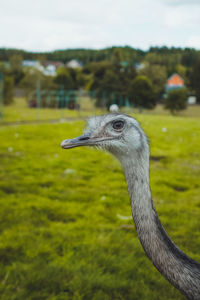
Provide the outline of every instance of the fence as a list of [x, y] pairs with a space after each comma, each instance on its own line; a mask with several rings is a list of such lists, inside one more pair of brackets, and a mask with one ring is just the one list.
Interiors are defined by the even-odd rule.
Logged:
[[3, 76], [0, 76], [0, 112], [1, 122], [5, 123], [12, 122], [18, 122], [46, 120], [62, 120], [72, 118], [80, 118], [104, 112], [108, 109], [111, 104], [118, 104], [118, 106], [123, 106], [130, 107], [129, 99], [123, 97], [114, 93], [109, 93], [103, 92], [98, 94], [94, 91], [76, 90], [68, 90], [64, 89], [64, 86], [60, 86], [60, 90], [42, 90], [40, 87], [40, 82], [37, 83], [36, 89], [28, 93], [27, 97], [23, 99], [21, 98], [15, 99], [15, 103], [4, 107], [3, 94]]

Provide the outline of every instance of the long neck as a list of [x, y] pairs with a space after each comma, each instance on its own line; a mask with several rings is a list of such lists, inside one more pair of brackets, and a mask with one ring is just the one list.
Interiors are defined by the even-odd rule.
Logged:
[[121, 162], [124, 170], [130, 196], [131, 200], [132, 212], [138, 236], [146, 254], [158, 270], [167, 280], [189, 298], [187, 299], [200, 300], [200, 264], [196, 262], [184, 254], [170, 239], [164, 229], [157, 215], [153, 203], [149, 183], [149, 153], [147, 152], [134, 154], [134, 158], [130, 155], [129, 159], [122, 159]]

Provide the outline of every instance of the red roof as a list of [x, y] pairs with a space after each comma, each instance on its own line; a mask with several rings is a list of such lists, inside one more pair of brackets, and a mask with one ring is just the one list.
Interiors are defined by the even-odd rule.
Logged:
[[184, 80], [177, 74], [173, 74], [167, 81], [167, 86], [184, 86]]
[[61, 66], [65, 66], [64, 65], [61, 61], [44, 61], [43, 64], [44, 67], [48, 67], [46, 66], [52, 65], [56, 67], [57, 68]]

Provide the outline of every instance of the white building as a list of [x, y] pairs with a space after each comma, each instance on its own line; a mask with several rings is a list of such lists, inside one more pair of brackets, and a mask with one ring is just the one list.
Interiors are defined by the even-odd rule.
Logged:
[[54, 65], [48, 65], [44, 70], [44, 72], [43, 73], [48, 76], [56, 76], [56, 66]]
[[40, 72], [44, 72], [44, 68], [39, 61], [33, 60], [23, 60], [22, 63], [22, 67], [25, 67], [34, 68], [40, 71]]
[[74, 59], [72, 60], [67, 63], [66, 64], [67, 67], [75, 69], [78, 68], [82, 68], [82, 64], [78, 61]]

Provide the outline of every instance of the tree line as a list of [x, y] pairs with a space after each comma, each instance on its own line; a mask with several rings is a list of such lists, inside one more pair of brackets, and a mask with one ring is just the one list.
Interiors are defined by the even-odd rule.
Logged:
[[135, 62], [140, 62], [144, 60], [150, 60], [155, 63], [158, 63], [162, 65], [171, 65], [172, 69], [176, 64], [181, 64], [186, 67], [190, 67], [195, 64], [195, 63], [199, 57], [200, 52], [192, 48], [177, 48], [173, 47], [169, 48], [165, 46], [161, 47], [150, 47], [149, 50], [145, 51], [138, 49], [133, 48], [129, 46], [122, 47], [112, 47], [98, 50], [88, 49], [72, 49], [58, 50], [50, 52], [30, 52], [18, 49], [14, 49], [0, 48], [0, 61], [9, 61], [12, 55], [21, 55], [23, 59], [38, 60], [42, 59], [45, 60], [56, 60], [61, 61], [65, 63], [72, 59], [76, 59], [81, 61], [85, 64], [92, 62], [97, 62], [105, 60], [110, 60], [115, 54], [117, 48], [123, 60], [130, 63]]
[[[6, 103], [10, 103], [12, 97], [11, 93], [12, 87], [19, 87], [24, 89], [27, 94], [36, 87], [37, 80], [40, 79], [42, 90], [59, 89], [62, 85], [66, 90], [78, 89], [82, 88], [95, 91], [97, 96], [97, 105], [101, 105], [104, 100], [106, 106], [109, 106], [115, 99], [115, 104], [124, 105], [128, 99], [130, 104], [148, 108], [153, 108], [158, 101], [162, 101], [162, 98], [165, 91], [165, 86], [167, 78], [174, 73], [178, 73], [184, 80], [187, 88], [187, 93], [196, 95], [200, 104], [200, 51], [188, 48], [151, 47], [148, 51], [144, 51], [126, 46], [124, 47], [113, 47], [100, 50], [82, 49], [75, 49], [59, 50], [51, 52], [37, 53], [14, 49], [0, 49], [0, 72], [4, 74], [5, 82]], [[81, 69], [72, 69], [65, 66], [58, 67], [56, 77], [46, 76], [37, 70], [31, 70], [27, 68], [22, 68], [22, 60], [26, 59], [37, 60], [41, 62], [47, 61], [59, 61], [66, 63], [72, 59], [76, 59], [82, 62], [83, 66]], [[9, 63], [9, 67], [4, 66], [7, 60]]]

